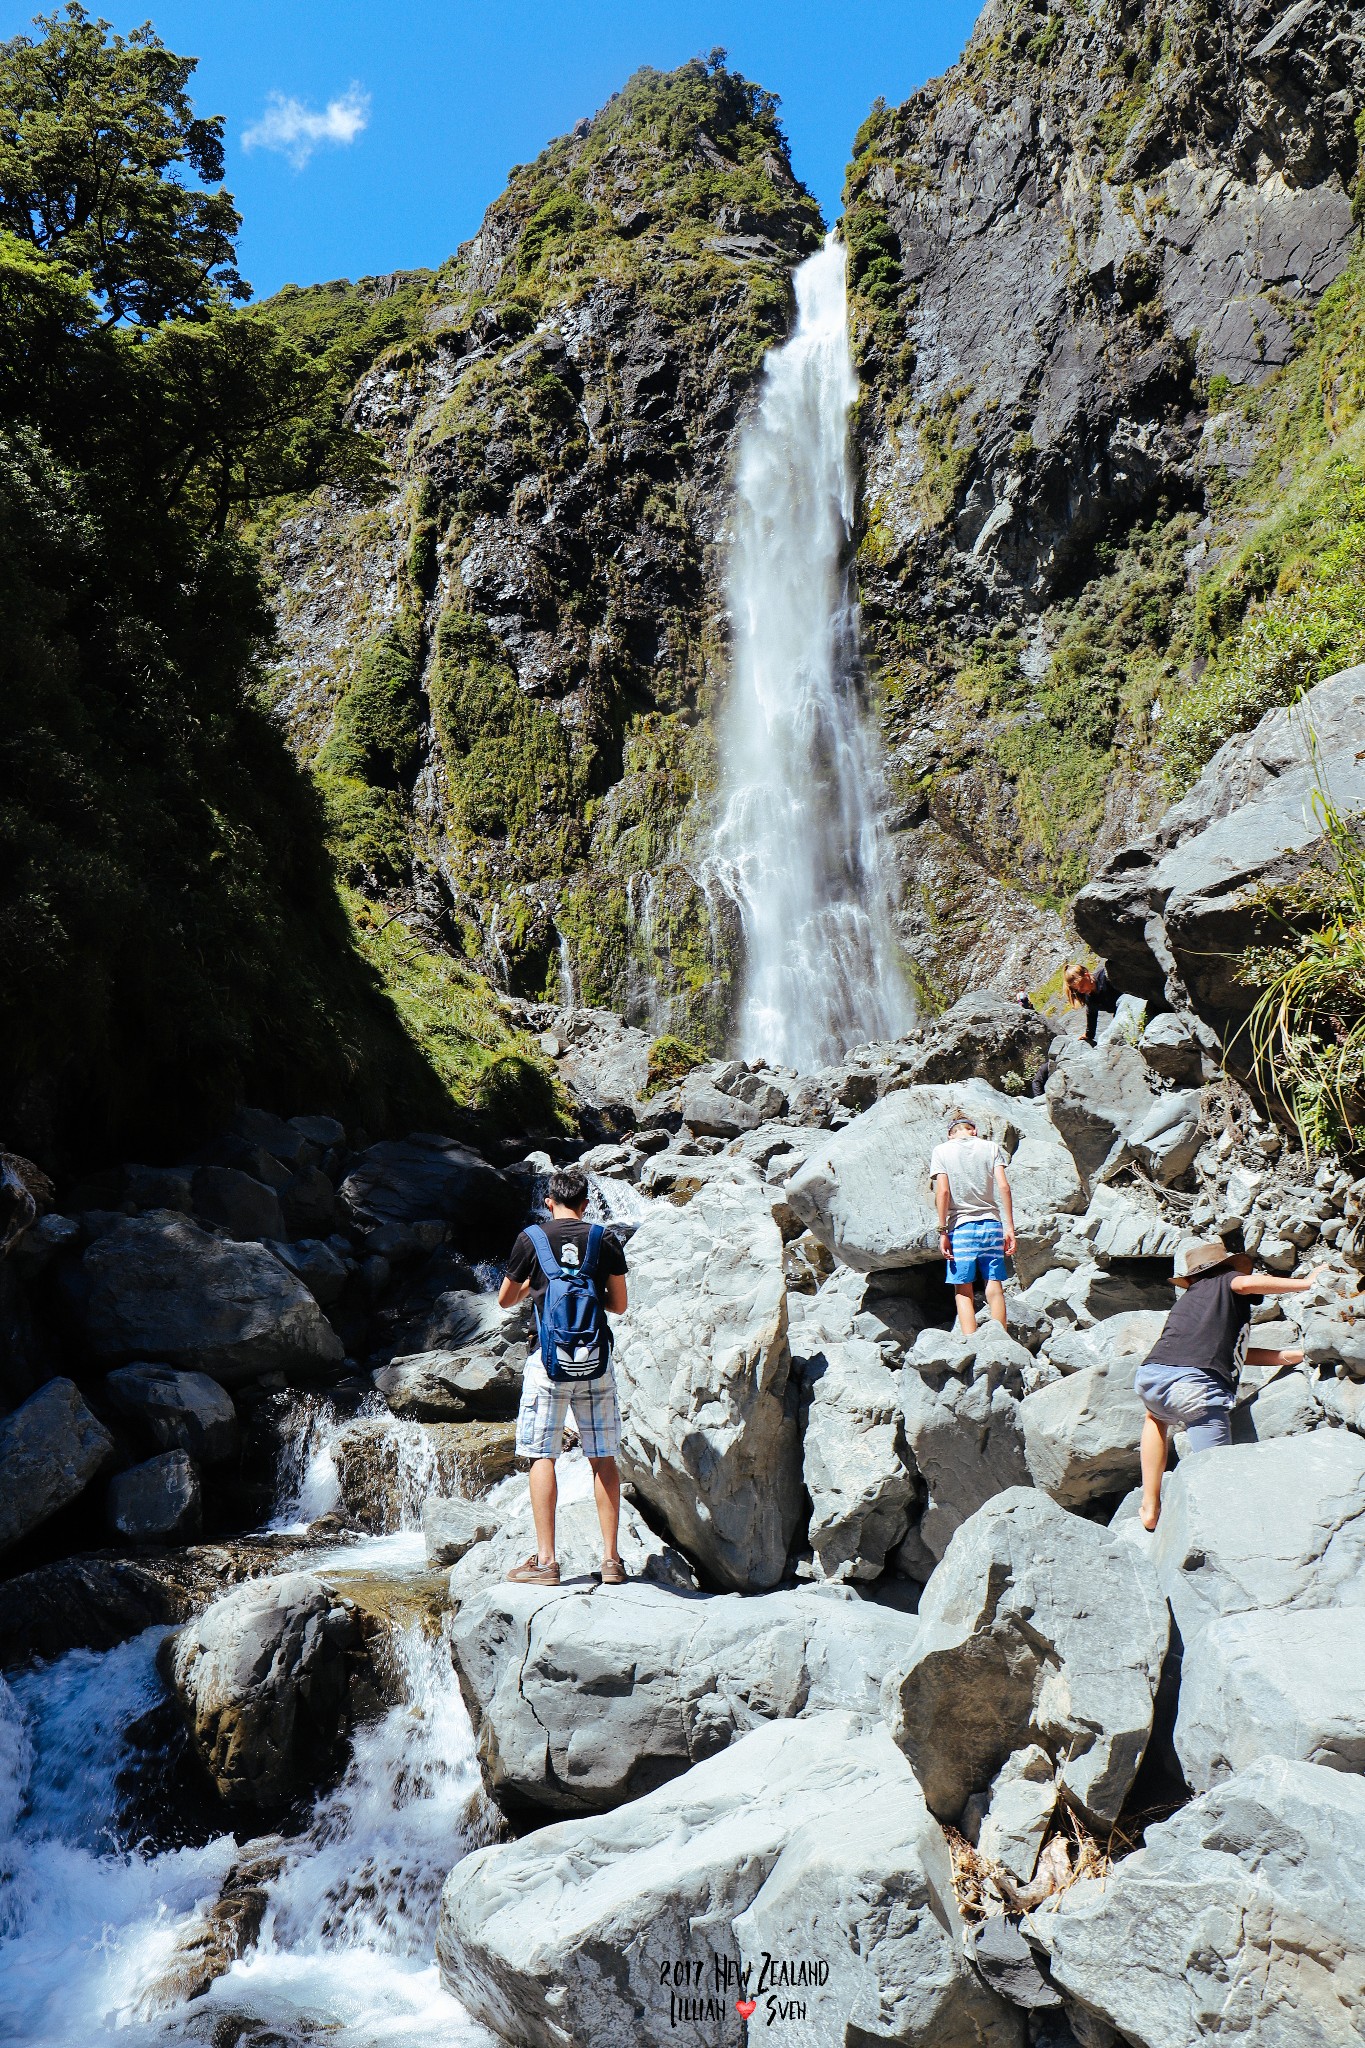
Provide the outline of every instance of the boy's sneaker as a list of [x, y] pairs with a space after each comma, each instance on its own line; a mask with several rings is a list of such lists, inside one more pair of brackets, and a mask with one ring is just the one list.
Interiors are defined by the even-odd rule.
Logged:
[[623, 1563], [619, 1557], [603, 1558], [600, 1570], [600, 1580], [603, 1585], [618, 1585], [626, 1583], [627, 1576]]
[[546, 1586], [558, 1586], [560, 1582], [560, 1568], [557, 1561], [542, 1565], [534, 1552], [525, 1562], [512, 1568], [506, 1575], [507, 1580], [512, 1582]]

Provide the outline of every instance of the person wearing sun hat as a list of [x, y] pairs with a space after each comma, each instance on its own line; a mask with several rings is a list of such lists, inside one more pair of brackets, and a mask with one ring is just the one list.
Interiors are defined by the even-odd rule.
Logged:
[[1228, 1444], [1240, 1364], [1279, 1366], [1301, 1363], [1302, 1350], [1246, 1348], [1252, 1298], [1306, 1292], [1329, 1269], [1322, 1266], [1300, 1279], [1255, 1272], [1249, 1254], [1229, 1251], [1220, 1239], [1187, 1247], [1174, 1283], [1181, 1295], [1167, 1317], [1159, 1338], [1138, 1370], [1134, 1384], [1146, 1410], [1141, 1439], [1142, 1498], [1139, 1515], [1145, 1529], [1154, 1529], [1158, 1521], [1170, 1428], [1183, 1427], [1191, 1453]]

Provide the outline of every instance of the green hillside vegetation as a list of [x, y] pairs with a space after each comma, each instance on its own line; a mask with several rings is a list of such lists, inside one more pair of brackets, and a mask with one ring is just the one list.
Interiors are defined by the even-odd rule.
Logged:
[[[376, 551], [398, 550], [401, 605], [361, 656], [320, 652], [291, 737], [324, 793], [337, 860], [353, 885], [396, 900], [419, 870], [439, 867], [454, 933], [521, 996], [556, 995], [564, 940], [582, 1000], [622, 1005], [654, 975], [673, 988], [687, 1032], [719, 1041], [726, 1006], [704, 903], [681, 849], [715, 776], [708, 694], [722, 666], [706, 493], [725, 486], [716, 451], [740, 395], [791, 320], [790, 266], [821, 239], [819, 207], [791, 175], [775, 101], [712, 54], [669, 73], [638, 71], [592, 120], [512, 171], [478, 238], [437, 271], [278, 293], [266, 308], [323, 372], [386, 375], [397, 492], [372, 516], [321, 503], [360, 612]], [[530, 693], [455, 570], [476, 542], [483, 558], [535, 565], [517, 609], [554, 643], [554, 671]], [[443, 802], [439, 844], [411, 804], [416, 772], [431, 767]], [[657, 925], [647, 940], [631, 915], [630, 890], [660, 870]], [[559, 338], [591, 296], [590, 343], [571, 353]], [[287, 626], [294, 598], [285, 575], [275, 598]], [[296, 676], [282, 661], [274, 679], [283, 700]], [[429, 754], [405, 753], [420, 720]], [[652, 381], [621, 390], [637, 362]], [[281, 499], [270, 521], [302, 504]]]
[[[0, 48], [0, 578], [6, 632], [0, 642], [0, 1121], [8, 1139], [63, 1164], [129, 1146], [167, 1150], [202, 1134], [244, 1097], [288, 1111], [327, 1106], [374, 1126], [449, 1122], [457, 1102], [512, 1100], [511, 1069], [487, 1083], [494, 1062], [523, 1054], [486, 991], [471, 981], [436, 1028], [405, 988], [397, 1009], [383, 992], [383, 954], [357, 948], [327, 851], [325, 809], [268, 718], [257, 681], [271, 626], [248, 529], [270, 504], [334, 481], [363, 492], [374, 476], [374, 446], [341, 423], [353, 360], [381, 338], [362, 321], [316, 322], [301, 338], [261, 312], [236, 310], [247, 291], [235, 268], [236, 209], [222, 187], [222, 121], [196, 116], [186, 90], [193, 68], [144, 28], [119, 39], [74, 5]], [[336, 775], [363, 791], [411, 765], [399, 642], [367, 669], [368, 717], [337, 733]]]

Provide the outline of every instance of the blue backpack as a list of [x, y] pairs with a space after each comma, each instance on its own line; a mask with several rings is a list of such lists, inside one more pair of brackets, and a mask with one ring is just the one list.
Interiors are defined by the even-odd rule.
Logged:
[[544, 1304], [537, 1313], [542, 1362], [551, 1381], [581, 1382], [598, 1378], [608, 1367], [613, 1342], [597, 1282], [596, 1268], [604, 1227], [595, 1223], [590, 1229], [580, 1266], [565, 1270], [555, 1258], [544, 1228], [532, 1224], [525, 1230], [547, 1282]]

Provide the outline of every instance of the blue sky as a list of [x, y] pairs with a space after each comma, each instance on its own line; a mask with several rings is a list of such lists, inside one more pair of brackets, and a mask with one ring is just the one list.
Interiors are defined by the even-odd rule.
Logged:
[[[149, 16], [169, 47], [200, 58], [193, 89], [199, 110], [227, 117], [228, 184], [243, 215], [242, 269], [260, 296], [280, 286], [438, 263], [474, 231], [509, 170], [598, 106], [642, 63], [665, 69], [722, 44], [732, 65], [779, 95], [796, 169], [833, 219], [852, 136], [878, 93], [894, 104], [956, 59], [970, 31], [979, 0], [495, 0], [140, 0], [87, 0], [122, 32]], [[0, 0], [0, 36], [26, 30], [36, 7]]]

